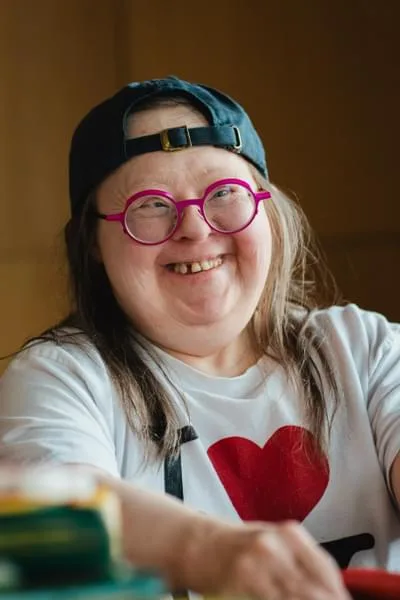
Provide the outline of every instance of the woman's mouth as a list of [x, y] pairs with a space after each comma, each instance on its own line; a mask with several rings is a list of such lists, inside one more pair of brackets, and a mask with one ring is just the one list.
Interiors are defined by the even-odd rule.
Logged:
[[199, 273], [204, 271], [208, 271], [216, 268], [223, 264], [223, 257], [218, 255], [217, 257], [211, 258], [205, 260], [189, 262], [171, 263], [166, 266], [169, 270], [182, 275]]

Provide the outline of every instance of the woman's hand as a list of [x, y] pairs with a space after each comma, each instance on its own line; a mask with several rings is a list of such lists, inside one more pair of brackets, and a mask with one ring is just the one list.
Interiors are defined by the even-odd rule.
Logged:
[[302, 526], [293, 521], [280, 524], [247, 524], [236, 526], [214, 523], [214, 529], [211, 527], [203, 541], [195, 533], [187, 545], [187, 550], [181, 558], [182, 564], [186, 569], [184, 578], [192, 589], [204, 593], [208, 592], [233, 595], [246, 595], [258, 599], [275, 600], [349, 600], [350, 597], [344, 587], [339, 569], [333, 560], [313, 539]]
[[199, 593], [222, 594], [250, 597], [263, 600], [349, 600], [349, 596], [344, 587], [339, 569], [334, 561], [298, 523], [292, 522], [277, 524], [257, 523], [233, 524], [199, 513], [170, 497], [140, 489], [125, 481], [113, 479], [95, 470], [96, 476], [114, 490], [121, 501], [122, 518], [123, 549], [126, 558], [138, 567], [161, 573], [171, 588], [178, 590], [189, 589]]

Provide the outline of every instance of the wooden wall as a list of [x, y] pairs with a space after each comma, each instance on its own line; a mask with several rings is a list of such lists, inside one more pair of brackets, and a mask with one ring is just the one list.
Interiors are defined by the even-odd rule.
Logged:
[[218, 86], [240, 99], [252, 116], [266, 144], [271, 180], [296, 192], [322, 240], [330, 262], [346, 297], [366, 307], [384, 312], [394, 319], [400, 320], [398, 269], [400, 254], [400, 210], [397, 161], [399, 157], [400, 47], [398, 32], [400, 5], [396, 0], [334, 0], [204, 0], [200, 4], [187, 0], [137, 2], [133, 0], [0, 0], [0, 276], [0, 355], [12, 351], [28, 336], [50, 324], [66, 310], [61, 229], [68, 216], [67, 169], [68, 145], [73, 126], [89, 107], [128, 81], [172, 74]]
[[114, 32], [112, 2], [101, 0], [34, 0], [0, 0], [0, 69], [1, 73], [0, 104], [0, 275], [1, 286], [0, 307], [0, 356], [13, 351], [27, 337], [38, 332], [59, 317], [66, 307], [63, 260], [62, 227], [68, 216], [67, 163], [68, 146], [73, 127], [84, 111], [115, 87]]

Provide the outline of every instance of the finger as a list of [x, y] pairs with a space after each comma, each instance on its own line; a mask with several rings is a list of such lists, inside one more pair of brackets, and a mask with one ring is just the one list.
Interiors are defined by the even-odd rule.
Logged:
[[340, 590], [333, 591], [324, 589], [318, 584], [312, 584], [308, 581], [304, 580], [300, 587], [295, 596], [289, 596], [289, 598], [296, 598], [299, 600], [348, 600], [347, 597], [342, 594]]
[[301, 566], [298, 562], [295, 554], [282, 535], [278, 528], [274, 531], [266, 532], [258, 537], [252, 549], [259, 556], [259, 568], [263, 571], [268, 570], [275, 586], [284, 591], [287, 596], [288, 593], [293, 594], [298, 590], [298, 585], [303, 578], [303, 570]]
[[263, 600], [283, 600], [285, 596], [283, 591], [275, 581], [269, 568], [265, 564], [261, 565], [259, 560], [255, 560], [254, 554], [247, 552], [237, 559], [235, 567], [235, 581], [233, 587], [227, 590], [231, 595], [244, 594], [256, 599]]
[[283, 534], [291, 545], [296, 556], [297, 561], [312, 581], [320, 585], [323, 589], [344, 590], [344, 586], [339, 569], [334, 561], [301, 526], [296, 523], [288, 523], [283, 526]]
[[292, 550], [284, 539], [278, 526], [268, 530], [258, 531], [253, 535], [249, 545], [243, 554], [242, 561], [243, 569], [242, 574], [252, 572], [251, 591], [259, 597], [264, 597], [264, 593], [288, 600], [297, 597], [299, 586], [304, 579], [304, 570], [298, 563]]

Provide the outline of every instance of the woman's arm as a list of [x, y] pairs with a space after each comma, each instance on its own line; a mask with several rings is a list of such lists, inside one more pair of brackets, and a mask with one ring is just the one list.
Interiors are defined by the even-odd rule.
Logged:
[[139, 489], [129, 483], [98, 473], [98, 477], [115, 491], [121, 502], [124, 553], [127, 559], [139, 567], [155, 569], [160, 572], [173, 589], [188, 589], [203, 593], [225, 593], [247, 595], [257, 598], [268, 598], [338, 600], [348, 599], [339, 571], [333, 561], [306, 532], [300, 525], [291, 522], [279, 525], [253, 524], [234, 525], [193, 511], [178, 501], [169, 497]]

